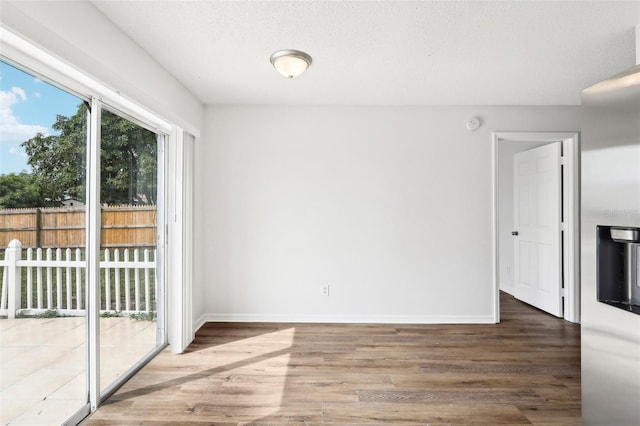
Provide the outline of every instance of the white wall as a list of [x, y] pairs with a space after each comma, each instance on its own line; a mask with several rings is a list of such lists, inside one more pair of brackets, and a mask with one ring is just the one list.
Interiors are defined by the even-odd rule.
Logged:
[[[492, 170], [491, 131], [559, 131], [579, 129], [579, 107], [208, 107], [205, 113], [205, 142], [197, 147], [202, 181], [196, 190], [203, 203], [204, 225], [198, 236], [206, 259], [205, 320], [261, 320], [399, 322], [491, 322], [493, 317], [492, 282]], [[484, 124], [477, 132], [470, 132], [463, 126], [468, 118], [478, 115]], [[319, 289], [326, 284], [331, 285], [331, 296], [322, 298]]]

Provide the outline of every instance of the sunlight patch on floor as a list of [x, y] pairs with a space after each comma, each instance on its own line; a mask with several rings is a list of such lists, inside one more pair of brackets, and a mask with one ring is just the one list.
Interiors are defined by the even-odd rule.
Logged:
[[[244, 338], [235, 341], [214, 346], [203, 350], [201, 355], [211, 360], [209, 364], [216, 371], [213, 376], [207, 377], [213, 389], [217, 404], [224, 405], [227, 401], [230, 405], [251, 407], [251, 413], [247, 413], [254, 421], [278, 411], [284, 394], [292, 349], [296, 328], [289, 328], [252, 337]], [[201, 380], [200, 383], [188, 383], [181, 386], [183, 392], [202, 390]], [[201, 401], [191, 401], [195, 404], [206, 406], [211, 395], [209, 394]], [[253, 386], [257, 382], [263, 382], [269, 380], [269, 386], [267, 392], [263, 386]]]

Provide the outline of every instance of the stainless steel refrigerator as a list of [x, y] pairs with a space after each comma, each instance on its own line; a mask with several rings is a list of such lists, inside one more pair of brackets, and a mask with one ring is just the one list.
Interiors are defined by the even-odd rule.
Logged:
[[584, 425], [640, 425], [640, 65], [584, 90], [582, 94], [583, 120], [581, 139], [581, 283], [582, 412]]

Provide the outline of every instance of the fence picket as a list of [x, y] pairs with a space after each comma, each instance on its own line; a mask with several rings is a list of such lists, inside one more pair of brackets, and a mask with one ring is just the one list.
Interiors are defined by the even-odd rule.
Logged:
[[[27, 278], [27, 297], [26, 295], [27, 303], [27, 309], [33, 309], [33, 268], [29, 266], [27, 268], [26, 280]], [[32, 262], [33, 258], [33, 250], [30, 246], [27, 250], [27, 260]]]
[[[62, 309], [62, 271], [62, 267], [56, 267], [56, 305], [57, 309]], [[56, 261], [62, 261], [62, 251], [59, 247], [56, 251]]]
[[[37, 308], [42, 310], [43, 306], [43, 287], [42, 266], [36, 266], [37, 293]], [[42, 249], [38, 248], [36, 252], [36, 259], [40, 264], [42, 260]]]
[[117, 265], [120, 258], [119, 249], [115, 249], [114, 257], [115, 265], [115, 304], [115, 309], [117, 312], [121, 311], [121, 304], [120, 273], [120, 269]]
[[[76, 281], [75, 279], [76, 289], [76, 309], [81, 310], [82, 308], [82, 274], [81, 267], [76, 267], [75, 269]], [[78, 247], [76, 250], [76, 261], [81, 261], [81, 251]]]
[[104, 309], [109, 311], [111, 307], [111, 301], [110, 268], [108, 265], [110, 260], [110, 250], [106, 249], [104, 253], [104, 257], [106, 265], [104, 269], [104, 274], [105, 302]]
[[[72, 280], [71, 267], [67, 265], [66, 270], [66, 309], [72, 309]], [[66, 256], [65, 255], [66, 261], [72, 261], [71, 254], [71, 249], [67, 248], [65, 252]]]
[[[145, 312], [149, 312], [151, 309], [151, 305], [150, 300], [151, 302], [150, 289], [150, 272], [149, 268], [145, 268], [144, 271], [145, 293]], [[145, 248], [143, 258], [146, 265], [149, 261], [149, 250]]]
[[[130, 301], [130, 269], [127, 267], [125, 267], [125, 307], [126, 310], [129, 311], [131, 310]], [[129, 249], [125, 249], [124, 252], [124, 260], [127, 261], [129, 260]]]
[[[135, 286], [134, 290], [135, 294], [135, 310], [140, 313], [140, 275], [139, 270], [137, 267], [134, 271], [134, 280]], [[139, 264], [139, 250], [135, 248], [134, 253], [134, 262]]]
[[8, 305], [8, 267], [4, 265], [3, 269], [3, 273], [2, 286], [0, 300], [0, 309], [5, 309]]
[[[53, 305], [53, 301], [52, 268], [48, 265], [46, 269], [47, 283], [47, 309], [52, 309]], [[46, 260], [51, 262], [52, 258], [52, 251], [49, 247], [46, 252]]]

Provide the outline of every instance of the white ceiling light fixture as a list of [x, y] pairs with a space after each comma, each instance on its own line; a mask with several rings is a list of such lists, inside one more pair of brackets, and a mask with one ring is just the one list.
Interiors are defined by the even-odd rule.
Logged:
[[279, 73], [288, 78], [294, 78], [300, 75], [311, 65], [312, 61], [311, 56], [304, 52], [296, 50], [287, 49], [283, 50], [280, 50], [273, 53], [270, 58], [271, 63]]

